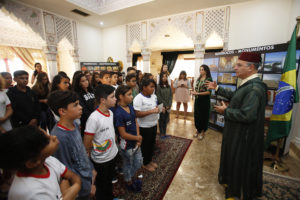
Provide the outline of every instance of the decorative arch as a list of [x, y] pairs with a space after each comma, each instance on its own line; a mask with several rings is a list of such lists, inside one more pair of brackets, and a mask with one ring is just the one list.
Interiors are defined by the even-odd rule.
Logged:
[[193, 14], [185, 14], [183, 15], [177, 15], [158, 19], [152, 20], [149, 21], [149, 45], [150, 45], [153, 39], [158, 35], [162, 34], [164, 30], [164, 27], [171, 26], [175, 27], [182, 32], [189, 38], [193, 40], [193, 38], [195, 27], [194, 28], [195, 22], [195, 18]]
[[27, 48], [38, 49], [42, 49], [46, 44], [46, 42], [40, 33], [36, 32], [29, 24], [27, 24], [22, 20], [15, 16], [15, 14], [6, 10], [7, 9], [3, 8], [0, 11], [0, 21], [1, 25], [0, 34], [0, 45], [7, 46], [22, 47]]

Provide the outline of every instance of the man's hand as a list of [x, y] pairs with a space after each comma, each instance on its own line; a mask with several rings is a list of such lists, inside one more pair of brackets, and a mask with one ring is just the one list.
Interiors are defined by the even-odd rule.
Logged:
[[207, 88], [207, 89], [211, 89], [215, 90], [217, 86], [217, 85], [216, 81], [210, 82], [212, 81], [207, 81], [206, 80], [205, 85]]
[[223, 105], [219, 106], [215, 105], [214, 107], [215, 111], [221, 114], [224, 114], [225, 110], [227, 107], [225, 103], [224, 102], [223, 100], [221, 103]]

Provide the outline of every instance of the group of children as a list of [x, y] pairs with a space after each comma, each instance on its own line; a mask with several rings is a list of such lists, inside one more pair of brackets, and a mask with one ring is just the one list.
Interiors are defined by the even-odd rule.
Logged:
[[[71, 91], [70, 78], [62, 72], [53, 78], [51, 87], [47, 76], [44, 72], [40, 72], [36, 75], [37, 79], [32, 89], [27, 86], [29, 74], [25, 71], [14, 71], [14, 80], [17, 86], [11, 87], [11, 82], [2, 83], [1, 87], [9, 89], [0, 91], [0, 99], [5, 108], [1, 107], [0, 124], [2, 134], [0, 136], [0, 166], [3, 175], [8, 171], [16, 170], [9, 193], [8, 199], [74, 199], [82, 200], [89, 199], [114, 199], [112, 182], [118, 160], [118, 153], [122, 158], [124, 178], [129, 191], [140, 192], [142, 188], [142, 182], [136, 172], [142, 167], [151, 172], [155, 171], [158, 166], [153, 160], [158, 118], [160, 132], [163, 139], [166, 138], [166, 127], [172, 102], [172, 92], [168, 82], [168, 73], [161, 73], [160, 82], [157, 87], [155, 82], [149, 74], [141, 78], [134, 68], [128, 68], [125, 84], [119, 81], [118, 73], [104, 72], [93, 74], [94, 86], [86, 73], [76, 72], [73, 78]], [[5, 129], [3, 127], [6, 121], [11, 122], [12, 126]], [[9, 73], [1, 74], [5, 79]], [[49, 130], [50, 136], [42, 129]], [[6, 179], [2, 176], [1, 181]], [[36, 128], [39, 126], [44, 129]]]

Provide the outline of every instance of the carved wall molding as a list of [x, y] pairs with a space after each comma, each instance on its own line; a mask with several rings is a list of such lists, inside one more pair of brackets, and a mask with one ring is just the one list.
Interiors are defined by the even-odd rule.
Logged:
[[[163, 34], [165, 27], [169, 26], [173, 26], [177, 29], [184, 33], [187, 37], [193, 40], [194, 44], [199, 44], [204, 45], [211, 34], [215, 32], [223, 40], [224, 48], [228, 47], [229, 22], [230, 16], [230, 7], [228, 6], [226, 7], [221, 7], [203, 10], [180, 14], [159, 18], [153, 19], [149, 19], [142, 22], [127, 24], [127, 32], [126, 30], [127, 38], [127, 49], [131, 50], [132, 45], [137, 42], [141, 48], [148, 48], [151, 46], [151, 42], [155, 39], [156, 35]], [[144, 34], [142, 32], [143, 28], [140, 28], [147, 23], [147, 36], [145, 41], [142, 38]]]
[[34, 8], [27, 6], [24, 5], [14, 1], [5, 1], [4, 6], [5, 10], [7, 10], [12, 17], [14, 16], [16, 21], [23, 22], [24, 24], [29, 26], [35, 33], [39, 34], [41, 38], [45, 39], [45, 37], [43, 27], [43, 23], [42, 10]]

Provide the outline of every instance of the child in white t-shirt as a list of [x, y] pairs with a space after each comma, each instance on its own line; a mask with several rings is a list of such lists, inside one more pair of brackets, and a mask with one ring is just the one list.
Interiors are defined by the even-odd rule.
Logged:
[[0, 134], [8, 131], [12, 129], [12, 127], [9, 119], [10, 119], [11, 116], [13, 112], [11, 105], [11, 103], [4, 89], [5, 89], [5, 82], [4, 78], [0, 75]]
[[143, 138], [141, 146], [142, 151], [144, 168], [152, 173], [158, 166], [152, 159], [154, 151], [155, 142], [157, 129], [157, 122], [159, 118], [159, 114], [160, 110], [157, 106], [157, 98], [154, 92], [156, 84], [153, 79], [143, 79], [141, 85], [141, 92], [135, 97], [133, 102], [134, 110], [136, 111], [137, 121], [139, 125], [140, 129], [140, 133]]
[[99, 103], [99, 107], [90, 115], [87, 121], [84, 136], [84, 144], [88, 153], [93, 161], [95, 170], [97, 171], [96, 182], [96, 199], [100, 199], [109, 200], [113, 199], [113, 190], [112, 181], [116, 164], [116, 156], [118, 151], [115, 139], [115, 131], [113, 121], [113, 113], [108, 108], [115, 106], [116, 100], [114, 93], [115, 88], [109, 85], [104, 84], [96, 87], [95, 94], [95, 98], [97, 103]]
[[[59, 142], [55, 136], [50, 136], [41, 130], [33, 126], [25, 126], [23, 127], [17, 128], [4, 134], [0, 135], [0, 167], [4, 169], [17, 170], [16, 174], [10, 189], [8, 197], [9, 200], [46, 200], [75, 199], [80, 189], [81, 184], [79, 177], [69, 170], [55, 158], [51, 156], [57, 149]], [[66, 179], [70, 182], [71, 186], [64, 191], [61, 191], [59, 184], [62, 178]]]

